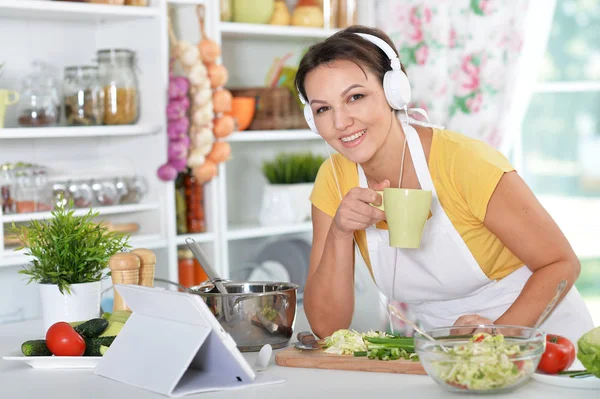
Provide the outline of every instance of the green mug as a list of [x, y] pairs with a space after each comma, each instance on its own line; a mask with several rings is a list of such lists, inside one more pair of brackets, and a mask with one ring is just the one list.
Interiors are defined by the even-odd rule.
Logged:
[[[5, 114], [7, 106], [14, 104], [19, 100], [19, 93], [5, 89], [0, 89], [0, 128], [4, 127]], [[10, 98], [12, 94], [12, 99]]]
[[430, 190], [414, 189], [392, 188], [385, 188], [383, 191], [383, 200], [389, 236], [389, 246], [399, 248], [419, 248], [425, 224], [429, 216], [432, 200], [432, 193]]

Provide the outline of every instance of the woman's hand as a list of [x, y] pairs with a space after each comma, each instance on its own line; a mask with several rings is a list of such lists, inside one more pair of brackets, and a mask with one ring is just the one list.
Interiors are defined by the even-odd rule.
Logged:
[[[479, 325], [492, 325], [495, 323], [489, 319], [476, 314], [471, 314], [469, 315], [464, 315], [458, 318], [453, 325], [454, 326]], [[451, 333], [454, 335], [468, 335], [473, 334], [477, 332], [486, 332], [490, 333], [490, 331], [485, 331], [488, 329], [466, 328], [458, 328], [456, 329], [452, 329]]]
[[385, 213], [371, 204], [378, 206], [382, 204], [383, 198], [375, 191], [380, 191], [390, 186], [390, 183], [387, 179], [382, 182], [377, 184], [371, 188], [353, 187], [345, 196], [342, 200], [334, 218], [333, 223], [337, 230], [344, 235], [351, 235], [357, 230], [363, 230], [372, 225], [385, 219]]

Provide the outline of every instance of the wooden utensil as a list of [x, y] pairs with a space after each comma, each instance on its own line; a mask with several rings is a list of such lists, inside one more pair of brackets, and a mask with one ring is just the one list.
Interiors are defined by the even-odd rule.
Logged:
[[[139, 280], [140, 257], [137, 254], [131, 253], [118, 253], [112, 256], [109, 260], [109, 267], [111, 271], [111, 276], [113, 284], [132, 284], [137, 285]], [[130, 310], [116, 289], [114, 291], [114, 299], [113, 312], [120, 310]]]
[[142, 286], [153, 287], [154, 285], [156, 257], [154, 253], [151, 250], [143, 248], [138, 248], [131, 251], [131, 252], [139, 256], [140, 260], [139, 277], [138, 284]]

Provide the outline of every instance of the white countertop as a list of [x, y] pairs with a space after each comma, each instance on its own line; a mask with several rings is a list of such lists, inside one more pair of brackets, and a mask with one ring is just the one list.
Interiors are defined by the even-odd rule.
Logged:
[[[188, 396], [202, 398], [226, 398], [243, 396], [248, 399], [341, 397], [345, 399], [372, 397], [381, 398], [385, 393], [405, 398], [428, 398], [457, 397], [461, 394], [449, 393], [427, 376], [402, 375], [398, 374], [291, 368], [274, 365], [274, 354], [270, 365], [263, 373], [269, 373], [285, 379], [284, 383], [269, 386], [253, 387], [238, 391], [214, 392]], [[0, 397], [13, 399], [17, 398], [48, 399], [89, 399], [124, 398], [131, 399], [154, 398], [164, 398], [164, 396], [143, 390], [98, 376], [91, 370], [46, 370], [34, 369], [19, 362], [0, 360]], [[494, 398], [526, 398], [563, 399], [567, 397], [582, 399], [600, 397], [598, 390], [579, 390], [550, 386], [532, 380], [514, 392], [502, 395], [493, 395]], [[20, 347], [24, 340], [39, 338], [42, 326], [40, 321], [29, 321], [15, 324], [0, 325], [0, 357]], [[254, 365], [255, 353], [244, 354], [250, 363]]]

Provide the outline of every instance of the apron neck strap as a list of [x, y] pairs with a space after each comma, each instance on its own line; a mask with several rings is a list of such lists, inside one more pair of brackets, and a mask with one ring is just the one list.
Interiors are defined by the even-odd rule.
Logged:
[[412, 158], [417, 177], [422, 189], [427, 190], [431, 190], [433, 195], [437, 196], [427, 163], [422, 145], [417, 132], [412, 126], [402, 123], [402, 127], [405, 134], [408, 145]]

